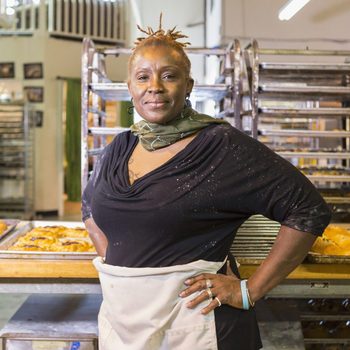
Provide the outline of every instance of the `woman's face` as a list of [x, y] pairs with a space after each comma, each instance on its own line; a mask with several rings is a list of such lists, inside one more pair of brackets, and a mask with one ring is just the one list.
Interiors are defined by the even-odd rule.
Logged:
[[164, 124], [170, 121], [179, 115], [184, 106], [186, 95], [191, 92], [193, 85], [193, 80], [188, 76], [181, 56], [177, 51], [172, 48], [161, 46], [151, 46], [142, 48], [135, 56], [130, 67], [128, 85], [129, 91], [133, 99], [134, 106], [141, 117], [148, 121], [153, 123]]

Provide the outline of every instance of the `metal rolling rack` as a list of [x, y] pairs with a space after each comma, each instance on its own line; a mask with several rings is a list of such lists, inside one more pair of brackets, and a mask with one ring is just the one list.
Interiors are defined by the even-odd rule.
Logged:
[[[240, 95], [241, 99], [241, 118], [248, 116], [251, 120], [250, 134], [299, 167], [300, 160], [313, 161], [315, 173], [305, 173], [323, 193], [326, 200], [333, 205], [344, 205], [348, 210], [350, 202], [350, 88], [350, 66], [346, 58], [350, 56], [350, 51], [260, 49], [257, 41], [253, 40], [242, 52], [240, 65], [243, 90]], [[243, 240], [244, 244], [249, 244], [249, 235], [258, 240], [258, 233], [264, 236], [265, 245], [270, 244], [277, 231], [275, 224], [260, 218], [254, 217], [241, 227], [239, 240]], [[252, 253], [242, 247], [237, 246], [234, 251], [244, 257], [259, 257], [265, 253], [250, 246]], [[331, 170], [323, 174], [317, 170]], [[295, 143], [288, 143], [288, 138], [292, 138]], [[314, 125], [322, 121], [322, 125]], [[249, 103], [243, 103], [245, 99]], [[304, 146], [300, 149], [300, 143]]]
[[[350, 55], [350, 51], [290, 50], [259, 49], [257, 42], [253, 41], [243, 53], [244, 65], [247, 71], [250, 105], [251, 109], [241, 112], [252, 117], [252, 135], [264, 142], [282, 156], [298, 167], [304, 161], [313, 165], [312, 172], [306, 174], [321, 192], [327, 201], [333, 208], [333, 220], [349, 222], [350, 186], [349, 188], [350, 175], [349, 171], [350, 157], [350, 63], [345, 63], [345, 57]], [[303, 330], [305, 349], [321, 350], [350, 350], [350, 316], [349, 301], [350, 289], [348, 265], [328, 266], [329, 271], [348, 271], [333, 280], [321, 277], [326, 265], [308, 265], [307, 261], [303, 264], [306, 270], [314, 270], [313, 280], [302, 278], [290, 279], [270, 292], [267, 301], [273, 309], [274, 304], [284, 305], [280, 311], [289, 305], [289, 310], [295, 310], [299, 321], [298, 328]], [[259, 264], [269, 251], [280, 226], [261, 217], [253, 217], [241, 227], [231, 251], [238, 256], [242, 264]], [[299, 63], [286, 62], [286, 56], [298, 57]], [[337, 215], [341, 212], [348, 215]]]
[[14, 217], [25, 219], [29, 219], [33, 216], [34, 182], [34, 165], [33, 161], [34, 135], [33, 126], [30, 119], [31, 111], [29, 106], [21, 101], [14, 103], [0, 103], [0, 163], [1, 167], [0, 176], [1, 191], [0, 206], [0, 215], [7, 218]]
[[[106, 127], [106, 101], [130, 101], [130, 97], [126, 83], [122, 83], [112, 82], [107, 76], [105, 61], [106, 56], [114, 56], [117, 58], [121, 55], [130, 55], [131, 49], [121, 47], [100, 49], [96, 48], [92, 40], [85, 38], [83, 44], [82, 67], [82, 147], [81, 151], [82, 163], [82, 189], [86, 186], [89, 174], [89, 163], [92, 156], [92, 162], [94, 162], [96, 157], [107, 144], [106, 135], [116, 135], [126, 129], [117, 127], [113, 128]], [[203, 101], [208, 99], [212, 99], [221, 104], [219, 115], [221, 117], [231, 118], [233, 123], [239, 123], [240, 117], [239, 111], [240, 111], [241, 92], [240, 83], [240, 60], [237, 59], [241, 56], [239, 41], [235, 41], [223, 49], [191, 48], [186, 49], [186, 53], [190, 55], [194, 54], [207, 56], [214, 55], [218, 57], [221, 61], [221, 72], [222, 78], [219, 83], [209, 85], [195, 84], [191, 95], [197, 101]], [[90, 134], [93, 138], [93, 148], [89, 147], [88, 139]], [[92, 122], [92, 126], [89, 126], [89, 115], [91, 115]]]
[[[267, 142], [269, 146], [282, 156], [293, 162], [296, 166], [300, 166], [301, 161], [315, 165], [310, 169], [303, 169], [308, 177], [321, 191], [328, 202], [335, 205], [349, 207], [350, 201], [349, 191], [350, 173], [350, 63], [345, 63], [346, 56], [350, 56], [350, 51], [300, 50], [282, 50], [260, 49], [254, 40], [245, 51], [244, 57], [250, 80], [251, 109], [250, 113], [254, 122], [254, 136], [263, 142]], [[286, 62], [286, 57], [297, 57], [299, 62]]]
[[[314, 164], [309, 173], [304, 169], [308, 177], [319, 189], [333, 209], [334, 213], [333, 217], [334, 221], [349, 221], [350, 215], [349, 207], [350, 201], [349, 173], [350, 151], [350, 63], [345, 63], [345, 57], [350, 55], [350, 51], [290, 50], [259, 49], [258, 44], [255, 40], [243, 50], [241, 66], [247, 80], [245, 86], [249, 87], [240, 96], [250, 101], [242, 106], [241, 115], [251, 117], [251, 135], [263, 142], [297, 166], [303, 161]], [[277, 232], [275, 224], [263, 219], [257, 220], [253, 218], [239, 231], [246, 244], [251, 241], [250, 234], [256, 242], [258, 237], [262, 237], [264, 246], [268, 243], [271, 247], [273, 240], [271, 234]], [[263, 252], [257, 248], [251, 255], [246, 249], [235, 247], [236, 253], [250, 259], [256, 254], [257, 259]], [[285, 61], [293, 55], [292, 63]], [[323, 122], [322, 128], [314, 126]], [[296, 56], [300, 62], [294, 62]], [[298, 147], [304, 142], [303, 148]], [[293, 144], [287, 142], [293, 140]]]

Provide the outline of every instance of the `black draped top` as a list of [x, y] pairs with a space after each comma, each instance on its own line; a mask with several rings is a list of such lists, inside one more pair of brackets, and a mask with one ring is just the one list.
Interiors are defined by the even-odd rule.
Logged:
[[96, 223], [107, 236], [108, 242], [106, 260], [108, 264], [130, 267], [156, 267], [182, 264], [201, 259], [212, 261], [219, 261], [225, 259], [239, 226], [253, 214], [261, 214], [291, 228], [320, 235], [330, 220], [330, 211], [321, 196], [307, 178], [298, 171], [295, 167], [262, 144], [227, 124], [209, 126], [202, 130], [185, 148], [164, 164], [140, 178], [130, 185], [128, 174], [128, 160], [139, 139], [129, 132], [120, 133], [105, 149], [83, 194], [82, 211], [84, 220], [92, 215]]

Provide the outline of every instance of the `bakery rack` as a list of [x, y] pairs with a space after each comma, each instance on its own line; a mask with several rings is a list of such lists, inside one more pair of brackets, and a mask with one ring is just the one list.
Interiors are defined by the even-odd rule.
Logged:
[[28, 219], [32, 217], [34, 212], [34, 131], [31, 119], [32, 110], [28, 104], [22, 102], [0, 103], [0, 163], [1, 167], [0, 174], [0, 216], [8, 218], [12, 217], [17, 218]]
[[[125, 128], [115, 127], [111, 128], [106, 126], [106, 102], [111, 101], [131, 101], [126, 82], [114, 82], [109, 79], [106, 70], [105, 58], [110, 55], [117, 59], [122, 55], [130, 55], [131, 49], [122, 47], [110, 48], [96, 48], [94, 43], [91, 39], [85, 38], [83, 44], [82, 67], [82, 144], [81, 148], [82, 166], [82, 189], [86, 186], [89, 174], [89, 164], [94, 163], [97, 156], [108, 142], [107, 135], [115, 135], [125, 130]], [[239, 124], [240, 117], [241, 87], [240, 71], [241, 59], [241, 50], [239, 42], [236, 40], [225, 48], [214, 49], [202, 48], [189, 48], [185, 50], [188, 55], [216, 56], [219, 60], [220, 78], [216, 84], [195, 84], [191, 96], [196, 103], [210, 99], [215, 101], [218, 106], [218, 116], [229, 120], [234, 124]], [[89, 135], [93, 139], [89, 144]], [[89, 117], [92, 121], [89, 125]]]
[[345, 58], [350, 57], [350, 51], [271, 49], [260, 49], [257, 42], [253, 40], [245, 49], [243, 54], [244, 66], [247, 72], [249, 91], [250, 108], [244, 111], [242, 115], [250, 115], [253, 121], [253, 135], [283, 157], [289, 160], [303, 172], [315, 185], [334, 209], [337, 218], [349, 220], [350, 188], [350, 65]]

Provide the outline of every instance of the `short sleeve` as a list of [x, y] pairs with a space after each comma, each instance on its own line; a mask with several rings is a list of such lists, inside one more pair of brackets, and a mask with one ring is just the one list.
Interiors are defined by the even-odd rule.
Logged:
[[278, 155], [261, 143], [243, 134], [241, 141], [235, 151], [241, 159], [239, 163], [240, 180], [242, 184], [243, 189], [240, 193], [241, 205], [246, 212], [250, 215], [255, 214], [261, 214], [268, 218], [279, 222], [283, 225], [302, 231], [308, 232], [317, 235], [321, 235], [331, 219], [331, 213], [329, 208], [320, 194], [311, 182], [296, 168], [289, 162]]

